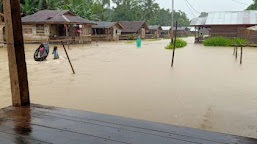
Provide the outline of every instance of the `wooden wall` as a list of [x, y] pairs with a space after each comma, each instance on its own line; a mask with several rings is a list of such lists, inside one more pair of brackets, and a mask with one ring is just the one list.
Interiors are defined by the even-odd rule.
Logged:
[[247, 35], [246, 32], [247, 27], [250, 27], [248, 26], [211, 26], [211, 28], [209, 32], [210, 37], [221, 36], [227, 37], [230, 38], [235, 38], [235, 37], [247, 39], [249, 41], [247, 42], [253, 43], [251, 42], [256, 43], [257, 43], [257, 32], [251, 31], [250, 35]]
[[36, 24], [32, 24], [34, 25], [23, 25], [23, 32], [24, 42], [27, 43], [42, 42], [47, 42], [49, 41], [50, 31], [50, 25], [44, 25], [44, 33], [39, 33], [41, 34], [37, 33], [37, 31]]

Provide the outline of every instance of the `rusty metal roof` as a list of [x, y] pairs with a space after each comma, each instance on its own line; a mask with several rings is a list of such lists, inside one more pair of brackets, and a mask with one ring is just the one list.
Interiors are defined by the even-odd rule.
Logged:
[[216, 12], [212, 12], [208, 14], [208, 17], [206, 22], [205, 25], [256, 25], [257, 23], [257, 11], [251, 10], [249, 11], [232, 11]]
[[195, 18], [191, 20], [190, 26], [204, 26], [206, 22], [207, 18], [208, 17], [205, 17], [201, 18]]
[[32, 15], [27, 16], [22, 18], [23, 25], [24, 24], [94, 24], [94, 23], [86, 19], [80, 17], [67, 10], [42, 10]]

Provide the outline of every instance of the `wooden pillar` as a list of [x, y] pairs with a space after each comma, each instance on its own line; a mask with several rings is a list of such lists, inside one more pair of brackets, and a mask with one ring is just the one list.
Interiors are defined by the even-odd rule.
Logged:
[[22, 31], [22, 27], [20, 9], [20, 1], [18, 0], [5, 0], [3, 1], [4, 5], [5, 22], [6, 30], [6, 34], [7, 44], [9, 63], [10, 80], [12, 96], [12, 102], [14, 106], [22, 106], [29, 105], [30, 103], [28, 86], [27, 71], [25, 59], [24, 44]]

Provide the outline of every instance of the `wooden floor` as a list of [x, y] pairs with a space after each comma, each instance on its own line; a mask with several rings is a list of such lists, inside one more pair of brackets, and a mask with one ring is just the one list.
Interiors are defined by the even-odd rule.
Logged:
[[257, 144], [257, 140], [224, 134], [210, 132], [189, 128], [157, 123], [120, 117], [108, 115], [89, 112], [81, 111], [37, 105], [33, 105], [30, 107], [26, 107], [18, 108], [10, 107], [0, 110], [0, 144], [77, 144]]

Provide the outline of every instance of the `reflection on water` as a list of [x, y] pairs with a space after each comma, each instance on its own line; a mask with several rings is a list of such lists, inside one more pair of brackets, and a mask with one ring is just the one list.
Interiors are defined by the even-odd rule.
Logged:
[[[233, 48], [211, 48], [193, 44], [193, 38], [188, 38], [189, 44], [187, 48], [176, 50], [175, 69], [170, 69], [171, 51], [163, 49], [170, 40], [165, 40], [153, 42], [143, 41], [142, 48], [138, 49], [134, 44], [125, 44], [124, 42], [112, 43], [99, 43], [98, 47], [94, 44], [81, 46], [72, 46], [68, 52], [75, 69], [77, 75], [73, 75], [63, 50], [59, 47], [59, 55], [62, 57], [58, 60], [53, 60], [51, 54], [47, 61], [41, 62], [35, 62], [33, 59], [34, 50], [39, 46], [35, 45], [26, 45], [26, 52], [31, 100], [34, 103], [91, 111], [153, 121], [173, 124], [204, 129], [221, 132], [245, 136], [256, 137], [257, 121], [257, 77], [255, 76], [257, 72], [257, 49], [253, 48], [245, 48], [244, 53], [244, 64], [240, 66], [238, 61], [232, 56]], [[1, 97], [0, 106], [3, 107], [11, 104], [10, 90], [6, 49], [0, 49], [0, 99]]]

